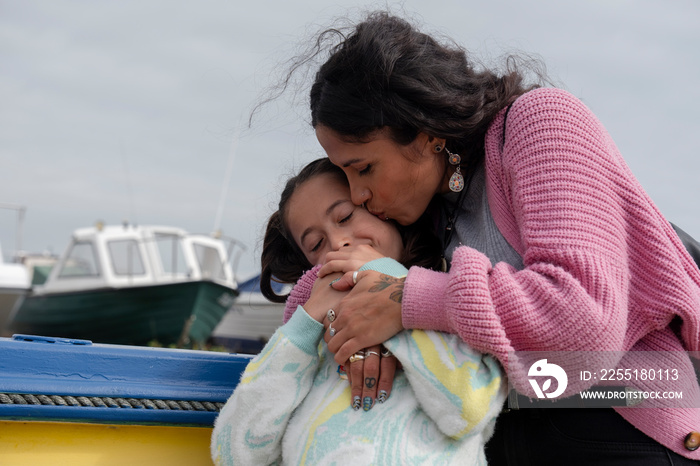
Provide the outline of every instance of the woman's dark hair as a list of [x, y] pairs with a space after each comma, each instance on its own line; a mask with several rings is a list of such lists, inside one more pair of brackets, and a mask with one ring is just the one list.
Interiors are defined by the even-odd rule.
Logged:
[[325, 30], [317, 39], [318, 48], [332, 40], [341, 41], [332, 48], [330, 58], [320, 67], [310, 92], [311, 121], [313, 128], [322, 125], [334, 130], [349, 141], [364, 142], [376, 130], [387, 127], [395, 143], [406, 145], [412, 142], [420, 132], [444, 139], [451, 151], [467, 155], [467, 166], [478, 164], [483, 157], [485, 134], [490, 123], [497, 113], [526, 91], [538, 86], [525, 87], [523, 76], [514, 69], [514, 59], [508, 61], [509, 69], [501, 77], [490, 71], [478, 71], [468, 59], [464, 49], [455, 45], [443, 45], [430, 36], [420, 32], [406, 21], [385, 12], [373, 12], [346, 37], [339, 29]]
[[[268, 221], [264, 237], [261, 258], [262, 271], [260, 281], [261, 292], [269, 301], [281, 303], [285, 301], [288, 295], [278, 295], [274, 291], [270, 282], [294, 283], [308, 270], [312, 267], [290, 234], [285, 221], [289, 199], [300, 185], [319, 175], [331, 175], [346, 186], [348, 183], [344, 173], [340, 168], [332, 164], [329, 159], [324, 157], [313, 161], [307, 165], [295, 176], [288, 180], [281, 194], [277, 211], [272, 214]], [[401, 263], [408, 267], [414, 265], [439, 270], [441, 262], [441, 244], [432, 231], [433, 227], [419, 221], [408, 227], [398, 226], [404, 245]]]

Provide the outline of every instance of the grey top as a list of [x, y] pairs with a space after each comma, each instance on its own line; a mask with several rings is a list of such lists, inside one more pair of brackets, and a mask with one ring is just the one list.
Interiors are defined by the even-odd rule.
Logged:
[[[463, 196], [462, 205], [458, 208], [454, 231], [445, 252], [446, 259], [451, 262], [453, 252], [456, 247], [464, 245], [476, 249], [488, 257], [493, 265], [499, 262], [505, 262], [520, 270], [524, 267], [521, 257], [505, 239], [493, 220], [488, 203], [485, 181], [485, 171], [482, 164], [474, 174], [467, 191]], [[447, 222], [447, 212], [451, 213], [460, 194], [451, 192], [442, 196], [446, 208], [441, 215], [441, 235]]]

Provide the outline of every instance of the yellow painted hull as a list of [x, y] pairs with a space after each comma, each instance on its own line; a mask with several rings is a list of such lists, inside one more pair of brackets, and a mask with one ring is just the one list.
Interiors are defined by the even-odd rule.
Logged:
[[209, 450], [212, 427], [145, 426], [141, 425], [113, 425], [42, 421], [12, 421], [0, 420], [0, 463], [4, 466], [68, 465], [72, 466], [91, 465], [99, 466], [182, 465], [212, 465]]

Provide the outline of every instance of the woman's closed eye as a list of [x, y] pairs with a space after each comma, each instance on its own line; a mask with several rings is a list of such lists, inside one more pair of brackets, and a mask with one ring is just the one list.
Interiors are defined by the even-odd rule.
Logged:
[[370, 163], [363, 168], [358, 170], [359, 175], [365, 175], [370, 173], [372, 165]]

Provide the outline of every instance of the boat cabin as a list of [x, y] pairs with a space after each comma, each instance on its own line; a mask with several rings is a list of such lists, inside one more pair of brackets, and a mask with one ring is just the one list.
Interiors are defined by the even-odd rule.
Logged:
[[94, 227], [75, 230], [69, 245], [57, 264], [53, 268], [44, 285], [35, 287], [36, 294], [100, 288], [116, 288], [167, 283], [206, 280], [231, 285], [235, 283], [225, 244], [219, 239], [204, 235], [189, 234], [181, 228], [162, 226], [139, 226], [126, 224], [119, 226], [104, 226], [99, 224]]

